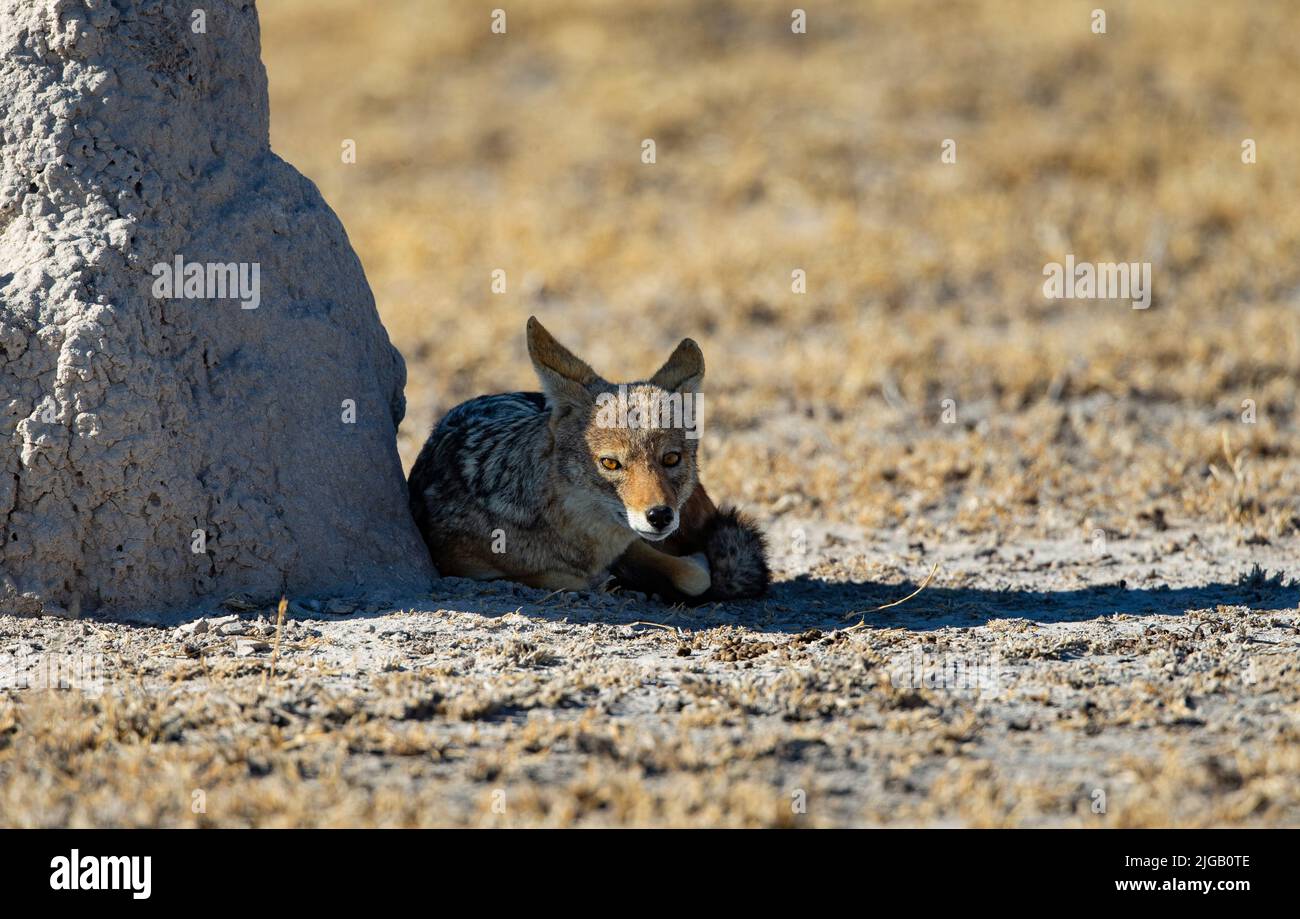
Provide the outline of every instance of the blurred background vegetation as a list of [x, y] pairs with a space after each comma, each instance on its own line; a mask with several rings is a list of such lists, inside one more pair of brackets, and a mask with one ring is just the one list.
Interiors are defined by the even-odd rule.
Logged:
[[[522, 340], [530, 313], [611, 379], [643, 377], [687, 334], [701, 341], [709, 365], [705, 482], [770, 519], [790, 512], [939, 538], [954, 531], [1085, 535], [1099, 525], [1121, 534], [1157, 523], [1236, 527], [1244, 541], [1287, 537], [1297, 529], [1296, 388], [1300, 356], [1300, 208], [1295, 207], [1299, 6], [1270, 0], [1106, 2], [1107, 34], [1092, 33], [1092, 0], [805, 2], [808, 34], [791, 33], [791, 3], [762, 0], [456, 0], [277, 0], [260, 4], [275, 150], [311, 177], [340, 216], [365, 266], [386, 326], [408, 361], [408, 414], [400, 444], [408, 465], [439, 413], [478, 393], [534, 387]], [[1151, 261], [1155, 304], [1142, 312], [1121, 301], [1047, 301], [1042, 267], [1070, 253], [1081, 261]], [[507, 10], [507, 34], [491, 34], [492, 8]], [[1242, 164], [1243, 139], [1258, 142], [1258, 163]], [[957, 164], [940, 163], [941, 143], [956, 140]], [[807, 293], [791, 292], [792, 270], [807, 272]], [[491, 293], [492, 270], [506, 271], [507, 292]], [[645, 138], [657, 142], [657, 163], [640, 161]], [[954, 400], [957, 424], [942, 423], [943, 399]], [[1244, 399], [1257, 405], [1257, 424], [1241, 422]], [[356, 141], [356, 164], [341, 161], [344, 140]]]

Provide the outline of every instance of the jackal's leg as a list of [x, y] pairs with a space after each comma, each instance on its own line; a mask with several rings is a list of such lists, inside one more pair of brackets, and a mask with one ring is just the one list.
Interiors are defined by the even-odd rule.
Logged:
[[642, 540], [636, 540], [629, 547], [618, 563], [630, 576], [626, 580], [648, 587], [650, 592], [656, 592], [653, 585], [665, 578], [677, 591], [692, 597], [700, 596], [709, 589], [711, 581], [707, 566], [695, 558], [673, 556], [660, 551]]
[[593, 586], [588, 579], [570, 573], [551, 571], [528, 575], [521, 575], [500, 569], [468, 553], [445, 553], [436, 560], [439, 571], [445, 576], [462, 577], [479, 581], [500, 580], [512, 580], [533, 587], [549, 590], [590, 590]]
[[542, 572], [537, 574], [515, 578], [520, 582], [528, 586], [548, 590], [562, 590], [583, 591], [590, 590], [594, 587], [589, 579], [561, 572]]

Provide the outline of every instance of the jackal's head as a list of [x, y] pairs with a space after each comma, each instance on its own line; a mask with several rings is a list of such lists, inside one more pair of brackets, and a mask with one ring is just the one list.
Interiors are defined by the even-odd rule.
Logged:
[[648, 540], [663, 540], [679, 527], [680, 511], [697, 483], [697, 444], [702, 419], [701, 386], [704, 369], [703, 355], [694, 341], [684, 338], [664, 365], [646, 382], [611, 385], [551, 336], [534, 317], [526, 325], [529, 352], [550, 409], [560, 483], [567, 503], [595, 516], [601, 523], [616, 522]]

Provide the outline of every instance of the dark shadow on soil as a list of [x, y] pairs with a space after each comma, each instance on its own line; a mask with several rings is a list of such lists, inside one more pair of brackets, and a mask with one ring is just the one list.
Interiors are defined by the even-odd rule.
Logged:
[[469, 610], [492, 618], [517, 611], [526, 616], [585, 623], [625, 624], [640, 620], [692, 629], [739, 625], [769, 631], [796, 633], [815, 628], [823, 631], [849, 626], [864, 620], [872, 627], [927, 631], [950, 627], [975, 627], [997, 619], [1024, 619], [1039, 623], [1079, 622], [1120, 614], [1133, 616], [1178, 615], [1222, 605], [1245, 607], [1253, 611], [1291, 610], [1300, 605], [1300, 584], [1257, 575], [1232, 583], [1215, 583], [1194, 587], [1130, 587], [1123, 582], [1070, 590], [951, 588], [931, 585], [900, 605], [872, 612], [877, 607], [903, 599], [919, 587], [914, 581], [891, 584], [829, 581], [805, 576], [776, 583], [767, 599], [684, 608], [613, 594], [551, 594], [502, 582], [474, 585], [476, 597], [463, 590], [435, 591], [433, 604], [418, 603], [417, 608]]
[[[902, 600], [918, 589], [916, 582], [885, 583], [833, 581], [804, 576], [776, 583], [763, 600], [710, 604], [697, 607], [670, 606], [640, 596], [615, 592], [551, 593], [504, 581], [478, 582], [455, 578], [440, 579], [431, 594], [400, 599], [358, 598], [354, 612], [331, 616], [320, 603], [305, 609], [296, 601], [289, 618], [324, 620], [384, 618], [402, 610], [459, 610], [494, 618], [513, 613], [556, 621], [626, 625], [640, 621], [695, 630], [729, 625], [796, 634], [813, 628], [828, 631], [866, 621], [870, 627], [927, 631], [950, 627], [975, 627], [993, 620], [1019, 618], [1041, 623], [1079, 622], [1120, 614], [1135, 616], [1183, 615], [1189, 611], [1228, 605], [1263, 611], [1295, 609], [1300, 603], [1300, 584], [1256, 572], [1233, 583], [1215, 583], [1194, 587], [1130, 587], [1123, 582], [1069, 590], [957, 588], [931, 585], [904, 602], [881, 611], [876, 608]], [[204, 616], [228, 614], [229, 610], [208, 610], [154, 615], [85, 617], [140, 625], [169, 627]], [[259, 614], [274, 619], [274, 605], [268, 604]], [[244, 618], [256, 618], [260, 612], [246, 612]]]
[[[1295, 609], [1300, 598], [1300, 585], [1282, 583], [1280, 579], [1244, 579], [1238, 583], [1214, 583], [1196, 587], [1173, 588], [1162, 586], [1136, 588], [1120, 583], [1068, 590], [1000, 589], [929, 587], [900, 605], [875, 612], [867, 611], [901, 599], [915, 591], [918, 585], [910, 582], [896, 585], [827, 582], [805, 576], [777, 585], [770, 603], [787, 609], [795, 618], [809, 621], [824, 617], [846, 625], [864, 620], [875, 627], [926, 630], [948, 627], [971, 627], [997, 619], [1019, 618], [1041, 623], [1079, 622], [1120, 614], [1135, 616], [1183, 615], [1188, 612], [1222, 605], [1243, 606], [1256, 611]], [[849, 612], [861, 615], [844, 618]]]

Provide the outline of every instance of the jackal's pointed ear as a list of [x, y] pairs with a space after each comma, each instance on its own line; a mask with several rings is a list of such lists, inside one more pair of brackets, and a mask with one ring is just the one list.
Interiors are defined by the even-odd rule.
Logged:
[[527, 324], [527, 341], [530, 357], [548, 402], [553, 405], [565, 405], [580, 406], [592, 403], [594, 396], [587, 387], [602, 381], [592, 368], [574, 355], [554, 338], [535, 317], [530, 317]]
[[701, 389], [704, 372], [704, 361], [702, 351], [692, 339], [687, 338], [682, 340], [667, 361], [654, 375], [649, 382], [671, 392], [697, 392]]

